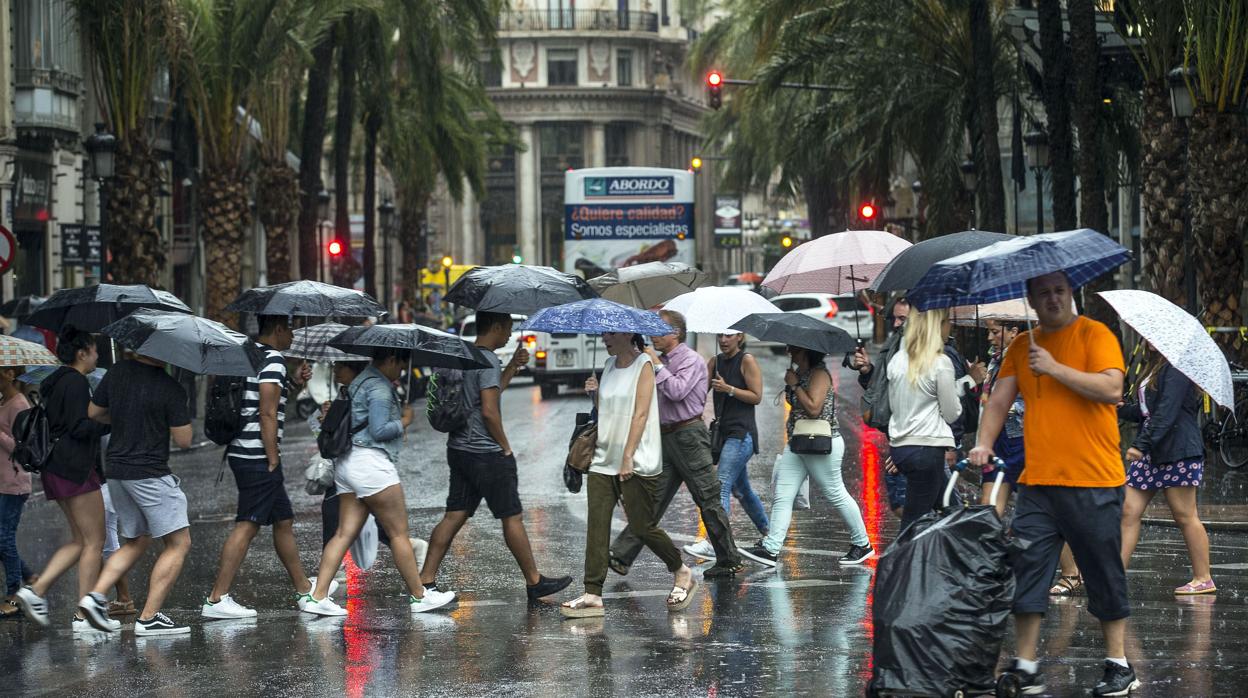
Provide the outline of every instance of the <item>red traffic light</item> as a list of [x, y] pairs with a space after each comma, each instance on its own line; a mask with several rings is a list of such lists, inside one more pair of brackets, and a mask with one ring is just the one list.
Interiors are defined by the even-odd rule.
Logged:
[[342, 254], [343, 250], [343, 244], [338, 240], [332, 240], [328, 246], [328, 251], [330, 255], [336, 257]]
[[717, 87], [721, 85], [723, 81], [722, 74], [718, 71], [710, 71], [707, 75], [706, 79], [708, 86]]
[[860, 206], [859, 211], [860, 217], [865, 220], [870, 220], [875, 218], [877, 211], [873, 204], [869, 203], [864, 203]]

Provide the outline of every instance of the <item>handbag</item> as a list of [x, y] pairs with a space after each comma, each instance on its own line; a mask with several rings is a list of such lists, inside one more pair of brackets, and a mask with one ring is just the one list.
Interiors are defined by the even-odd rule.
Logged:
[[565, 462], [566, 466], [581, 473], [587, 472], [591, 466], [596, 448], [598, 435], [596, 418], [597, 414], [596, 409], [590, 413], [578, 413], [576, 417], [576, 424], [570, 440], [568, 456]]
[[[712, 454], [712, 463], [718, 464], [722, 455], [723, 441], [718, 416], [710, 422], [709, 429], [709, 438]], [[716, 416], [723, 411], [724, 404], [724, 400], [721, 393], [716, 393], [712, 399]], [[718, 356], [716, 356], [714, 375], [718, 376]]]
[[802, 454], [825, 455], [832, 453], [832, 443], [833, 435], [831, 425], [827, 420], [819, 419], [800, 419], [795, 422], [792, 434], [789, 439], [789, 448], [793, 453]]

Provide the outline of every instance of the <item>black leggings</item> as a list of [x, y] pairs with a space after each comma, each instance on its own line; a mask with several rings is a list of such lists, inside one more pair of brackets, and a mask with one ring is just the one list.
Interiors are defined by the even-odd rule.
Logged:
[[944, 456], [946, 449], [942, 447], [922, 446], [900, 446], [891, 448], [891, 457], [894, 464], [906, 479], [906, 493], [901, 523], [901, 530], [925, 514], [938, 508], [946, 481], [944, 469]]

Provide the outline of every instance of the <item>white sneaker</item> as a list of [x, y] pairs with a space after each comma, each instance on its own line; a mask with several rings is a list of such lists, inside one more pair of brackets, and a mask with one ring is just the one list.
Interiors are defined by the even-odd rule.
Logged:
[[429, 546], [428, 541], [413, 537], [409, 539], [419, 569], [423, 569], [426, 559]]
[[45, 627], [49, 625], [47, 600], [34, 593], [30, 586], [22, 586], [15, 594], [16, 602], [27, 618]]
[[442, 607], [453, 602], [457, 596], [454, 591], [443, 591], [426, 589], [422, 598], [417, 598], [413, 596], [409, 596], [409, 602], [411, 613], [422, 613], [434, 610]]
[[[80, 618], [74, 617], [71, 624], [73, 633], [77, 634], [89, 632], [95, 633], [100, 632], [91, 625], [86, 618]], [[119, 620], [113, 619], [109, 619], [109, 625], [113, 631], [118, 630], [122, 624]]]
[[301, 599], [300, 606], [300, 610], [306, 613], [322, 616], [347, 616], [347, 610], [338, 605], [329, 597], [320, 600], [316, 600], [309, 594], [304, 594]]
[[216, 604], [205, 599], [201, 609], [201, 617], [213, 619], [231, 619], [256, 617], [256, 610], [245, 607], [233, 600], [229, 594], [224, 594]]
[[[315, 576], [309, 578], [310, 586], [308, 592], [301, 594], [296, 594], [296, 602], [299, 609], [303, 611], [303, 606], [307, 598], [310, 598], [311, 593], [316, 589], [318, 578]], [[336, 579], [332, 579], [330, 584], [326, 598], [331, 598], [339, 588], [339, 583]]]
[[150, 619], [145, 621], [141, 619], [136, 620], [134, 630], [136, 636], [154, 636], [190, 634], [190, 627], [176, 623], [163, 613], [158, 612]]
[[708, 560], [715, 560], [717, 556], [713, 547], [707, 539], [701, 539], [694, 543], [683, 546], [682, 550], [692, 556]]

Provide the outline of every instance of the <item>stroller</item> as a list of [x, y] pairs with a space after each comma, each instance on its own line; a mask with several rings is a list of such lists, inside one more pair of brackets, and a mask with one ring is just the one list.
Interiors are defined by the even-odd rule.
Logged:
[[[874, 672], [865, 692], [869, 698], [889, 696], [930, 696], [959, 698], [976, 695], [1018, 696], [1017, 677], [1005, 673], [999, 683], [994, 674], [1014, 595], [1015, 581], [1008, 559], [1010, 548], [1006, 528], [992, 505], [973, 505], [949, 511], [950, 498], [967, 461], [957, 463], [945, 489], [941, 513], [929, 513], [906, 528], [879, 560], [874, 593]], [[990, 499], [995, 502], [1004, 476], [999, 471]]]

